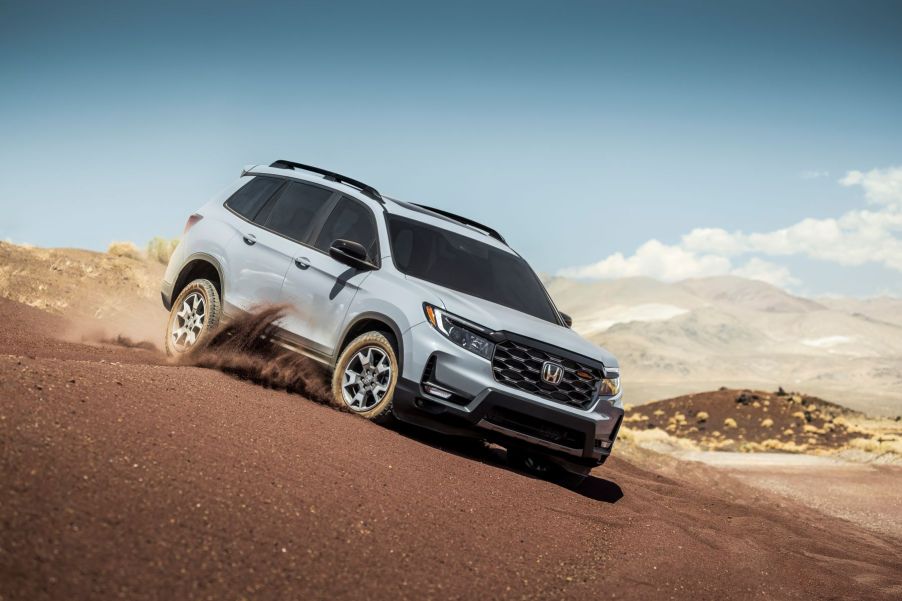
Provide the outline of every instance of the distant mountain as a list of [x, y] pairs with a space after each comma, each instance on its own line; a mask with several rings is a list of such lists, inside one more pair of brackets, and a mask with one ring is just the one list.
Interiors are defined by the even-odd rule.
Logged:
[[555, 277], [544, 280], [557, 305], [574, 318], [574, 329], [617, 354], [622, 364], [628, 402], [638, 403], [722, 386], [773, 389], [782, 386], [815, 394], [861, 411], [894, 415], [902, 413], [902, 299], [805, 299], [763, 282], [730, 276], [688, 280], [671, 284], [645, 278], [587, 282]]
[[820, 303], [834, 310], [858, 316], [862, 316], [873, 320], [891, 323], [902, 326], [902, 298], [896, 298], [883, 296], [869, 299], [835, 298], [827, 298], [819, 299]]

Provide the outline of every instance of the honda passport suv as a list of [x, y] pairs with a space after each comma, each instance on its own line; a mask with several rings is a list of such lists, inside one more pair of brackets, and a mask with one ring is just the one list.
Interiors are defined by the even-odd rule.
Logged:
[[444, 210], [392, 199], [355, 179], [314, 167], [281, 160], [270, 165], [244, 168], [240, 179], [189, 217], [182, 240], [173, 253], [162, 283], [162, 301], [170, 312], [165, 343], [168, 354], [183, 354], [224, 320], [267, 304], [288, 304], [296, 308], [278, 321], [277, 343], [320, 362], [331, 371], [334, 399], [362, 417], [375, 421], [398, 420], [445, 433], [479, 438], [506, 447], [510, 460], [538, 473], [556, 465], [577, 476], [604, 462], [616, 438], [623, 414], [619, 364], [611, 354], [570, 330], [570, 318], [558, 311], [537, 275], [494, 229]]

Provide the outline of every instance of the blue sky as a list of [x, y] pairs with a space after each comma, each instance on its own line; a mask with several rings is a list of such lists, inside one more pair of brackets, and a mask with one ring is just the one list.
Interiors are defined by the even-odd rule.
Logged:
[[347, 173], [393, 196], [448, 208], [494, 225], [541, 271], [593, 277], [649, 275], [666, 279], [724, 273], [754, 275], [804, 293], [902, 294], [902, 159], [902, 5], [898, 2], [691, 2], [362, 4], [320, 3], [16, 3], [0, 0], [0, 238], [42, 245], [104, 249], [111, 240], [145, 241], [155, 235], [178, 236], [187, 215], [236, 176], [242, 165], [287, 158]]

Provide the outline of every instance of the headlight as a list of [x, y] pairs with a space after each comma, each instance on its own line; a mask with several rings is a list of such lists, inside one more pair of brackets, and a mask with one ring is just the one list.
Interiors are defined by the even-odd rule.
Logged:
[[474, 330], [475, 324], [470, 324], [461, 318], [452, 315], [439, 308], [424, 303], [424, 311], [429, 322], [433, 327], [450, 340], [461, 347], [486, 359], [491, 359], [494, 349], [494, 344], [486, 338], [478, 334]]
[[610, 377], [601, 379], [599, 391], [599, 395], [603, 397], [613, 397], [620, 393], [621, 389], [620, 377], [619, 373], [613, 372], [609, 372]]

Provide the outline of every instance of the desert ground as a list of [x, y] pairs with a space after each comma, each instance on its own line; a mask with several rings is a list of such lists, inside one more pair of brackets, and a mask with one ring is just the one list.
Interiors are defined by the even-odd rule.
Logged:
[[[384, 428], [303, 396], [195, 365], [171, 363], [154, 346], [165, 318], [155, 285], [162, 266], [133, 256], [0, 245], [0, 528], [0, 599], [445, 598], [812, 599], [898, 599], [902, 594], [901, 469], [892, 459], [893, 420], [873, 418], [802, 392], [776, 396], [777, 388], [711, 390], [691, 400], [668, 399], [640, 406], [611, 459], [574, 490], [509, 469], [502, 449], [433, 436], [407, 428]], [[762, 408], [785, 404], [772, 426], [762, 426]], [[708, 412], [704, 435], [697, 426], [700, 411]], [[726, 419], [734, 419], [737, 432], [724, 436]], [[778, 426], [793, 434], [774, 438], [769, 431]], [[794, 446], [791, 454], [764, 441]]]

